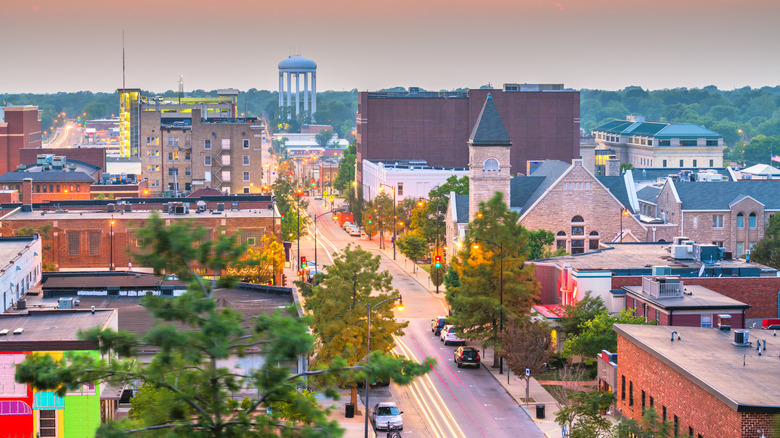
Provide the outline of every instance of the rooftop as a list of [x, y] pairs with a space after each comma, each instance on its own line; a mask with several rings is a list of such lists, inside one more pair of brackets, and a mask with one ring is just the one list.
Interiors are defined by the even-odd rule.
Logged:
[[[740, 347], [733, 344], [734, 332], [695, 327], [674, 327], [647, 325], [614, 324], [614, 330], [641, 348], [738, 412], [763, 412], [780, 413], [780, 381], [777, 377], [777, 371], [780, 366], [780, 359], [776, 353], [780, 343], [773, 337], [769, 338], [769, 351], [774, 353], [759, 356], [755, 348]], [[756, 336], [764, 338], [765, 333], [753, 330], [750, 339]], [[681, 339], [671, 342], [672, 331], [677, 331]]]
[[[51, 341], [78, 340], [77, 335], [79, 330], [85, 330], [96, 326], [107, 328], [116, 315], [116, 311], [112, 309], [97, 309], [94, 314], [88, 308], [76, 310], [60, 310], [56, 309], [36, 310], [31, 310], [21, 313], [0, 313], [0, 330], [9, 329], [9, 334], [0, 337], [0, 351], [8, 349], [3, 345], [10, 342], [29, 341]], [[23, 332], [17, 335], [12, 333], [18, 328], [22, 328]]]
[[37, 237], [0, 237], [0, 274], [2, 274], [7, 268], [11, 266], [14, 261], [38, 240]]
[[131, 212], [108, 212], [104, 210], [96, 210], [48, 211], [42, 216], [42, 211], [32, 211], [28, 212], [20, 211], [4, 220], [12, 221], [17, 220], [54, 220], [85, 219], [108, 220], [113, 216], [116, 220], [139, 220], [148, 219], [154, 211], [163, 219], [174, 219], [178, 220], [189, 219], [237, 218], [254, 218], [263, 217], [272, 218], [273, 212], [269, 209], [257, 209], [229, 210], [229, 206], [226, 206], [226, 210], [221, 212], [211, 212], [207, 211], [200, 213], [195, 212], [196, 206], [194, 200], [190, 206], [190, 214], [180, 214], [166, 213], [159, 210], [135, 210]]
[[726, 309], [743, 308], [747, 309], [751, 306], [744, 303], [728, 297], [702, 286], [694, 285], [684, 285], [685, 293], [680, 296], [661, 298], [659, 299], [650, 294], [644, 292], [642, 286], [627, 286], [623, 288], [629, 294], [634, 295], [642, 299], [653, 303], [661, 308], [669, 310], [684, 309], [716, 309], [721, 308]]

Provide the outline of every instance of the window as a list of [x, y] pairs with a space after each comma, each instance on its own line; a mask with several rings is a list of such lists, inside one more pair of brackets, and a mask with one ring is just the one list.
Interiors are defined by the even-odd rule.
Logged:
[[680, 140], [680, 146], [697, 146], [697, 140]]
[[697, 159], [693, 159], [693, 167], [697, 167]]
[[41, 191], [41, 189], [40, 184], [36, 184], [36, 193], [40, 193]]
[[585, 241], [583, 240], [572, 240], [571, 243], [571, 253], [574, 254], [580, 254], [585, 252], [584, 247], [585, 249]]
[[666, 406], [662, 406], [662, 421], [666, 421], [667, 419], [667, 410]]
[[584, 219], [581, 216], [577, 215], [573, 217], [571, 221], [573, 223], [584, 223]]
[[577, 236], [584, 235], [584, 227], [582, 226], [572, 226], [571, 229], [571, 233], [573, 236]]
[[670, 140], [659, 140], [659, 146], [670, 146], [671, 143]]
[[147, 167], [147, 171], [150, 172], [159, 172], [160, 168], [160, 166], [158, 165], [148, 165]]
[[247, 237], [246, 241], [246, 245], [249, 246], [255, 246], [256, 244], [256, 238], [254, 237]]
[[397, 184], [398, 196], [403, 196], [403, 182], [398, 182]]
[[178, 176], [178, 169], [174, 167], [168, 169], [168, 176], [174, 177], [172, 176]]
[[679, 167], [684, 167], [684, 160], [680, 159], [682, 160], [679, 160]]
[[231, 180], [231, 175], [229, 170], [223, 170], [221, 173], [222, 180], [225, 182], [230, 182]]
[[[718, 146], [718, 140], [706, 140], [706, 146]], [[712, 164], [709, 165], [712, 166]]]
[[641, 401], [642, 411], [644, 411], [646, 407], [646, 394], [644, 390], [642, 390], [641, 393]]
[[79, 256], [79, 249], [80, 245], [78, 232], [74, 232], [72, 233], [68, 233], [68, 254], [71, 256]]
[[654, 408], [654, 399], [651, 395], [649, 398], [649, 406], [652, 408]]
[[694, 432], [693, 428], [689, 426], [689, 438], [694, 438]]
[[246, 182], [250, 181], [250, 172], [248, 171], [244, 171], [243, 174], [243, 181]]
[[248, 139], [243, 139], [243, 149], [249, 149], [250, 147], [250, 140]]
[[146, 137], [146, 145], [149, 146], [159, 146], [159, 138], [157, 137]]
[[168, 160], [171, 161], [177, 161], [179, 160], [179, 156], [178, 151], [174, 152], [169, 152], [168, 155]]
[[59, 184], [56, 185], [56, 190], [58, 193], [61, 192], [61, 188]]
[[169, 137], [168, 138], [168, 146], [171, 147], [179, 146], [179, 138], [175, 136], [171, 136]]
[[673, 436], [679, 436], [679, 418], [675, 415], [673, 418]]
[[749, 218], [749, 226], [752, 230], [753, 229], [757, 227], [757, 218], [756, 213], [750, 213]]
[[597, 250], [599, 247], [599, 235], [597, 231], [591, 231], [589, 234], [589, 249], [592, 250]]
[[191, 159], [191, 153], [189, 152], [185, 152], [185, 161], [190, 161]]
[[744, 242], [737, 242], [736, 245], [736, 254], [737, 256], [745, 254], [744, 253]]
[[230, 148], [230, 139], [222, 139], [221, 141], [223, 151], [224, 150], [229, 150]]
[[89, 256], [99, 256], [100, 252], [101, 232], [89, 232]]
[[160, 187], [160, 180], [150, 180], [149, 183], [149, 187]]
[[210, 139], [206, 139], [205, 141], [204, 139], [204, 149], [209, 150], [211, 149], [211, 141]]
[[667, 167], [667, 160], [662, 160], [662, 167], [665, 167], [663, 168]]
[[39, 422], [39, 437], [57, 437], [57, 429], [56, 410], [50, 409], [44, 409], [38, 410]]
[[698, 218], [697, 216], [693, 216], [692, 224], [694, 229], [698, 228]]
[[567, 243], [565, 239], [560, 239], [556, 241], [556, 249], [559, 249], [566, 250], [566, 243]]
[[751, 250], [752, 250], [754, 246], [756, 243], [755, 241], [752, 241], [748, 242], [748, 249]]
[[483, 171], [498, 171], [500, 170], [499, 163], [496, 159], [490, 158], [485, 161], [483, 167]]
[[713, 241], [712, 244], [718, 246], [719, 248], [723, 248], [724, 246], [724, 242], [722, 241]]
[[250, 164], [250, 159], [248, 155], [243, 155], [243, 165], [245, 166], [249, 166]]
[[626, 389], [626, 380], [624, 375], [622, 376], [621, 377], [621, 400], [624, 401], [625, 401]]
[[158, 150], [147, 150], [146, 153], [147, 158], [158, 157], [160, 156], [160, 151]]
[[43, 193], [47, 193], [47, 186], [45, 183], [43, 186]]
[[191, 176], [191, 169], [190, 167], [186, 167], [185, 170], [185, 176]]
[[711, 328], [712, 326], [712, 315], [701, 315], [701, 327], [706, 328]]
[[737, 228], [744, 228], [744, 214], [742, 213], [737, 214], [736, 223]]
[[629, 381], [629, 406], [633, 406], [634, 405], [633, 390], [633, 382], [631, 381]]
[[16, 365], [17, 365], [25, 361], [25, 354], [5, 354], [0, 356], [0, 397], [26, 397], [27, 391], [27, 385], [16, 383], [15, 378]]
[[204, 157], [204, 165], [207, 166], [211, 166], [212, 162], [212, 157], [207, 155], [207, 156]]
[[243, 187], [243, 193], [247, 194], [250, 193], [249, 190], [249, 188], [247, 187]]
[[221, 161], [223, 166], [229, 166], [231, 162], [231, 156], [227, 154], [225, 154], [221, 156]]
[[713, 215], [712, 218], [712, 227], [715, 228], [723, 228], [723, 215]]

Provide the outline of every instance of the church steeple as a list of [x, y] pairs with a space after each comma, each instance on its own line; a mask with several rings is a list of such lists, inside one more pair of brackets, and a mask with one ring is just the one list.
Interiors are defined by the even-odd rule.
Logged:
[[487, 98], [469, 138], [469, 144], [473, 146], [511, 146], [510, 140], [491, 94], [488, 94]]

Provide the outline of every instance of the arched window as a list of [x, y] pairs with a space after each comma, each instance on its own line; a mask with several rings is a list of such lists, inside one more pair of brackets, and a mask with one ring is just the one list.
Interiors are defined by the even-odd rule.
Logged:
[[584, 219], [581, 216], [577, 215], [573, 217], [571, 221], [573, 223], [584, 223]]
[[744, 228], [744, 214], [742, 213], [738, 213], [737, 218], [737, 225], [736, 223], [737, 228]]
[[749, 216], [749, 227], [752, 228], [756, 228], [757, 226], [757, 218], [756, 213], [752, 212]]
[[591, 231], [589, 234], [589, 249], [591, 250], [595, 250], [599, 249], [599, 233], [596, 231]]
[[560, 237], [564, 238], [566, 237], [566, 233], [563, 231], [559, 231], [556, 235], [557, 237], [562, 238]]
[[561, 249], [566, 250], [567, 241], [566, 240], [566, 233], [563, 231], [558, 231], [556, 235], [556, 247], [557, 249]]
[[572, 222], [571, 231], [572, 236], [580, 236], [585, 234], [584, 229], [583, 222], [584, 224], [584, 220], [581, 216], [577, 215], [572, 218]]
[[484, 162], [483, 169], [483, 171], [499, 171], [499, 163], [496, 159], [490, 158]]

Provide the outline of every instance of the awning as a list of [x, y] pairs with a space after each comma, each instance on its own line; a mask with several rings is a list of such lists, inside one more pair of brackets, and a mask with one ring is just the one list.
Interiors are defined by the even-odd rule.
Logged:
[[32, 411], [27, 403], [23, 401], [13, 400], [5, 400], [0, 402], [0, 416], [9, 415], [32, 415]]
[[56, 392], [52, 391], [42, 391], [34, 394], [33, 403], [33, 409], [37, 410], [41, 410], [64, 409], [64, 398], [59, 396]]

